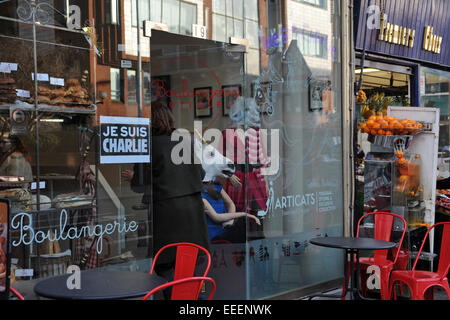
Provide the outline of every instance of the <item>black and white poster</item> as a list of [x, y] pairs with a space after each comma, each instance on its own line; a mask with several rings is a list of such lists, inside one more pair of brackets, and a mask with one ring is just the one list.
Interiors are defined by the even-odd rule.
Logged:
[[118, 117], [100, 116], [100, 123], [101, 144], [100, 161], [101, 164], [145, 163], [150, 163], [150, 120], [147, 118]]

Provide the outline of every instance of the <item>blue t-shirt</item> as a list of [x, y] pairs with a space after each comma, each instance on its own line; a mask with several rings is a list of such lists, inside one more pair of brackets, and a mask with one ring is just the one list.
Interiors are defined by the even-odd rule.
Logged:
[[[210, 204], [218, 214], [226, 213], [227, 211], [225, 204], [222, 197], [217, 200], [213, 199], [209, 194], [205, 187], [202, 192], [202, 197], [210, 203]], [[217, 223], [212, 220], [209, 215], [205, 213], [207, 222], [209, 236], [211, 240], [222, 233], [224, 230], [221, 223]], [[215, 182], [213, 186], [216, 191], [220, 194], [223, 188], [219, 182]]]

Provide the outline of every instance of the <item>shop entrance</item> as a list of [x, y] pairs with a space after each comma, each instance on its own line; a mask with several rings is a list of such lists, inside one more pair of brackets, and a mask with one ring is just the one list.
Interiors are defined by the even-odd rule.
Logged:
[[387, 97], [392, 97], [393, 101], [392, 105], [399, 106], [407, 106], [411, 105], [411, 93], [413, 89], [412, 86], [412, 76], [413, 74], [411, 68], [402, 66], [365, 60], [364, 69], [356, 68], [355, 73], [356, 82], [359, 83], [362, 73], [362, 85], [361, 89], [365, 92], [368, 98], [376, 94], [383, 94]]
[[[149, 71], [144, 78], [144, 99], [151, 100], [152, 105], [159, 101], [169, 106], [173, 113], [176, 129], [191, 137], [200, 134], [209, 147], [203, 146], [203, 155], [207, 147], [213, 157], [226, 156], [235, 167], [235, 176], [240, 178], [241, 187], [227, 194], [229, 199], [222, 197], [221, 191], [229, 191], [231, 174], [223, 175], [224, 166], [220, 162], [206, 163], [204, 157], [202, 165], [207, 174], [203, 182], [202, 200], [207, 201], [217, 213], [246, 212], [246, 194], [247, 182], [244, 175], [239, 175], [239, 171], [245, 172], [245, 159], [237, 159], [226, 154], [224, 143], [226, 129], [246, 129], [245, 88], [245, 76], [244, 59], [246, 47], [241, 45], [219, 42], [175, 34], [163, 31], [152, 30], [150, 41], [150, 61], [142, 70]], [[205, 211], [205, 218], [208, 224], [208, 235], [211, 245], [212, 266], [209, 276], [213, 277], [217, 285], [215, 299], [228, 298], [245, 299], [246, 270], [245, 257], [246, 240], [255, 226], [247, 222], [245, 216], [229, 221], [217, 222]], [[232, 201], [234, 209], [230, 208], [228, 200]], [[202, 231], [192, 224], [192, 230]], [[235, 264], [236, 258], [241, 259], [239, 264]], [[245, 146], [245, 139], [238, 145]], [[179, 214], [189, 214], [187, 210]], [[178, 222], [173, 220], [174, 226]], [[242, 295], [235, 295], [239, 291]], [[236, 257], [238, 251], [240, 256]]]

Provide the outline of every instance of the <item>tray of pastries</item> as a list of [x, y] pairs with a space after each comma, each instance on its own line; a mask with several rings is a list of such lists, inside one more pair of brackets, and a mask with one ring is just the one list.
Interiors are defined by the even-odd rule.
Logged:
[[[90, 99], [89, 94], [87, 89], [83, 87], [78, 79], [73, 78], [68, 80], [67, 80], [65, 85], [66, 86], [52, 89], [47, 86], [43, 85], [39, 85], [37, 89], [38, 99], [38, 104], [46, 106], [53, 106], [71, 108], [76, 108], [92, 110], [93, 106], [93, 101]], [[34, 103], [34, 98], [20, 100], [31, 103]]]
[[0, 78], [0, 104], [9, 104], [14, 103], [17, 97], [16, 88], [17, 90], [16, 84], [14, 79], [6, 77], [7, 78]]

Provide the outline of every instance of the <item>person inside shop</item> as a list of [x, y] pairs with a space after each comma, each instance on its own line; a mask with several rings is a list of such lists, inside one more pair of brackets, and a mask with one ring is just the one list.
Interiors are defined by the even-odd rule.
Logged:
[[26, 180], [31, 181], [33, 178], [32, 173], [32, 169], [30, 163], [30, 156], [23, 143], [19, 137], [14, 135], [4, 134], [0, 139], [0, 176], [15, 176], [22, 177]]
[[211, 242], [220, 241], [227, 241], [233, 243], [245, 243], [246, 239], [246, 229], [245, 216], [255, 221], [257, 225], [261, 225], [260, 220], [255, 216], [251, 214], [246, 215], [246, 212], [236, 212], [236, 206], [230, 197], [226, 192], [220, 182], [216, 180], [217, 181], [204, 183], [204, 188], [202, 192], [203, 201], [205, 208], [206, 217], [208, 226], [208, 231]]
[[[129, 170], [122, 171], [122, 177], [130, 182], [132, 190], [139, 193], [144, 193], [142, 200], [145, 204], [150, 205], [150, 190], [152, 195], [153, 213], [153, 255], [164, 246], [171, 243], [186, 242], [194, 243], [201, 246], [210, 252], [210, 244], [202, 197], [204, 171], [201, 165], [193, 164], [194, 151], [192, 147], [192, 163], [175, 165], [171, 159], [172, 148], [179, 142], [171, 140], [171, 135], [174, 130], [174, 117], [169, 107], [162, 102], [156, 101], [151, 104], [152, 124], [152, 164], [135, 164], [133, 171]], [[158, 259], [155, 268], [156, 273], [170, 281], [173, 277], [176, 253], [176, 249], [165, 251]]]
[[357, 164], [358, 166], [362, 164], [365, 158], [365, 154], [363, 150], [359, 144], [356, 145], [357, 149], [357, 153], [356, 158]]

